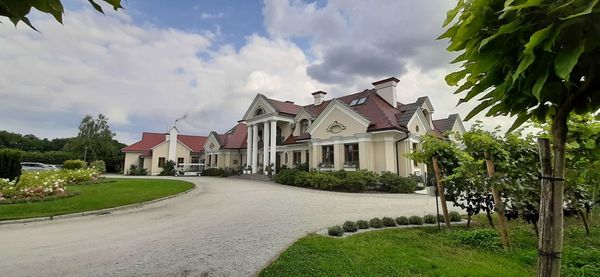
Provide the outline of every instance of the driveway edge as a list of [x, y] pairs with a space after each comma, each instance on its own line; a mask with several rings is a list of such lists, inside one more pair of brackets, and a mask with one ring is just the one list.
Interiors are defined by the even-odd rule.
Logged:
[[193, 187], [185, 191], [175, 194], [143, 202], [136, 203], [115, 207], [89, 211], [80, 212], [60, 215], [52, 216], [41, 217], [21, 219], [9, 220], [0, 221], [0, 225], [19, 224], [26, 223], [30, 223], [44, 221], [50, 221], [70, 218], [81, 217], [92, 215], [100, 215], [109, 214], [117, 211], [143, 207], [143, 206], [176, 197], [181, 196], [197, 188], [196, 184], [189, 182], [189, 183], [193, 184]]

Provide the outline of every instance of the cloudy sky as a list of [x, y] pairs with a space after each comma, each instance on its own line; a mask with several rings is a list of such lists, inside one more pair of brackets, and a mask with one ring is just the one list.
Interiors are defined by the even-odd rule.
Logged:
[[[449, 113], [459, 113], [464, 117], [473, 104], [456, 107], [458, 97], [452, 94], [453, 88], [446, 85], [443, 76], [457, 68], [448, 64], [453, 56], [445, 51], [447, 42], [434, 39], [443, 32], [441, 27], [446, 11], [454, 6], [451, 0], [347, 0], [311, 1], [290, 0], [214, 1], [187, 0], [183, 1], [139, 0], [122, 1], [125, 9], [114, 12], [107, 7], [105, 15], [94, 12], [86, 1], [64, 0], [66, 8], [63, 26], [47, 14], [34, 13], [29, 17], [40, 32], [36, 32], [21, 24], [16, 28], [7, 21], [0, 25], [0, 129], [51, 138], [77, 135], [78, 124], [84, 115], [102, 113], [108, 116], [110, 125], [120, 141], [130, 143], [139, 139], [142, 131], [164, 132], [179, 116], [188, 115], [177, 126], [182, 132], [190, 134], [206, 134], [211, 130], [222, 132], [234, 126], [257, 93], [263, 93], [269, 97], [306, 104], [312, 101], [310, 93], [319, 90], [327, 91], [330, 98], [371, 88], [374, 81], [393, 76], [401, 80], [398, 89], [400, 102], [411, 102], [424, 95], [431, 97], [435, 109], [434, 118], [446, 117]], [[488, 119], [485, 125], [507, 124], [507, 119]]]

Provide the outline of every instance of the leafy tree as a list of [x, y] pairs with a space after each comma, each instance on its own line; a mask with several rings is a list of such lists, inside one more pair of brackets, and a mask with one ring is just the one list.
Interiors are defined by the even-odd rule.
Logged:
[[[62, 23], [62, 18], [64, 10], [61, 0], [0, 0], [0, 15], [8, 18], [16, 26], [21, 21], [33, 29], [36, 30], [27, 17], [32, 8], [45, 13], [51, 14], [58, 22]], [[121, 0], [101, 0], [112, 6], [116, 10], [123, 7], [121, 5]], [[93, 0], [88, 0], [94, 9], [103, 14], [103, 10], [101, 6]]]
[[462, 70], [449, 74], [446, 78], [447, 84], [455, 86], [461, 84], [455, 93], [466, 93], [459, 103], [466, 102], [478, 97], [479, 105], [466, 116], [467, 120], [489, 107], [486, 116], [508, 115], [517, 117], [511, 131], [533, 116], [542, 122], [551, 122], [554, 161], [550, 161], [547, 139], [540, 141], [544, 173], [542, 180], [541, 210], [539, 245], [541, 254], [538, 260], [538, 276], [560, 276], [560, 257], [563, 241], [563, 200], [565, 169], [565, 148], [567, 137], [567, 121], [571, 113], [582, 114], [595, 111], [600, 107], [600, 82], [596, 75], [600, 66], [597, 58], [600, 54], [600, 0], [460, 0], [455, 8], [449, 11], [444, 27], [454, 22], [440, 37], [450, 39], [449, 51], [462, 52], [452, 63], [461, 63]]
[[110, 155], [118, 150], [113, 143], [113, 138], [115, 135], [110, 129], [108, 123], [108, 118], [101, 114], [99, 114], [96, 119], [87, 114], [80, 123], [78, 136], [70, 143], [65, 147], [71, 151], [77, 153], [84, 157], [86, 162], [89, 160], [99, 160]]

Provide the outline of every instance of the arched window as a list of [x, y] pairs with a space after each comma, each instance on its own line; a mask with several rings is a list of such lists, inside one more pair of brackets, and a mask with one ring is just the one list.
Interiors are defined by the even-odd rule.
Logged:
[[423, 109], [423, 113], [427, 122], [429, 123], [430, 121], [430, 114], [427, 110]]
[[310, 123], [308, 119], [302, 119], [300, 122], [300, 134], [303, 134], [307, 132], [308, 127]]

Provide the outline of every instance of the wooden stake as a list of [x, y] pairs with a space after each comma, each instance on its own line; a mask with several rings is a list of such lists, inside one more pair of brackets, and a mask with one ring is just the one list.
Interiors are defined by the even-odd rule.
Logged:
[[[504, 203], [502, 202], [501, 195], [497, 187], [492, 185], [492, 192], [494, 200], [495, 206], [495, 211], [497, 212], [502, 244], [505, 249], [510, 249], [510, 242], [508, 230], [508, 226], [506, 217], [504, 213]], [[489, 153], [486, 153], [486, 165], [488, 176], [491, 178], [493, 178], [495, 174], [495, 168], [494, 163]]]
[[437, 188], [440, 198], [445, 224], [447, 228], [450, 228], [450, 221], [447, 206], [446, 201], [443, 184], [442, 181], [441, 173], [438, 162], [437, 158], [432, 158], [432, 159], [434, 171], [437, 183]]

